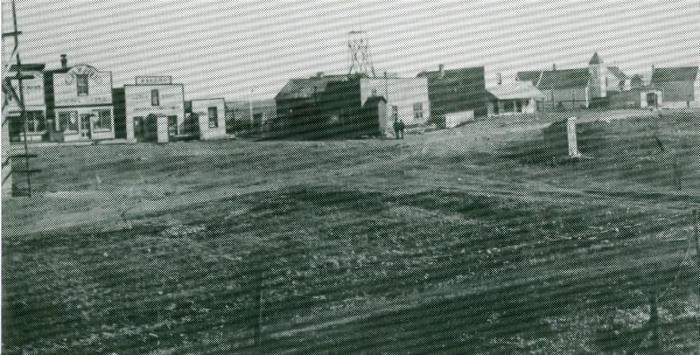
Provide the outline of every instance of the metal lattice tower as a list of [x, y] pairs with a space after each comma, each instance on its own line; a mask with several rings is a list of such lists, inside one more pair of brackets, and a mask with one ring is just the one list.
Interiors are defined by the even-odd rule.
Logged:
[[371, 77], [376, 77], [375, 70], [373, 64], [367, 35], [365, 31], [352, 31], [348, 33], [348, 43], [350, 59], [349, 71], [349, 75], [357, 75]]

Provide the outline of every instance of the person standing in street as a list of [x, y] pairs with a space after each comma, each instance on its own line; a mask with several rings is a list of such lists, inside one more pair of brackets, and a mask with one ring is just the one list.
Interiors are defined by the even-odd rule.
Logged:
[[396, 118], [393, 125], [395, 133], [395, 138], [397, 139], [401, 139], [401, 130], [399, 121]]

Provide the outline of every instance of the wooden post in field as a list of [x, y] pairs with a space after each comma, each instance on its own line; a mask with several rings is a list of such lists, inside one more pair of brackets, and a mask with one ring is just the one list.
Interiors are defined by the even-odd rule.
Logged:
[[263, 302], [262, 296], [263, 290], [263, 271], [261, 267], [257, 272], [256, 293], [256, 323], [255, 327], [254, 340], [255, 346], [259, 349], [261, 345], [261, 336], [262, 320], [263, 308], [262, 310]]
[[[698, 210], [694, 208], [693, 212], [694, 230], [694, 235], [696, 251], [697, 263], [699, 271], [700, 269], [700, 246], [698, 224]], [[700, 271], [696, 273], [697, 279], [698, 294], [699, 304], [700, 302]], [[700, 336], [700, 314], [696, 314], [696, 325], [698, 329], [699, 335]], [[700, 351], [700, 338], [699, 339], [699, 349]]]
[[658, 294], [655, 285], [649, 298], [650, 308], [650, 315], [649, 324], [651, 328], [652, 334], [652, 344], [654, 352], [660, 352], [661, 349], [660, 344], [659, 318], [658, 312], [657, 301]]
[[567, 133], [568, 149], [568, 153], [570, 158], [577, 158], [581, 157], [577, 147], [576, 124], [576, 117], [571, 117], [567, 119]]

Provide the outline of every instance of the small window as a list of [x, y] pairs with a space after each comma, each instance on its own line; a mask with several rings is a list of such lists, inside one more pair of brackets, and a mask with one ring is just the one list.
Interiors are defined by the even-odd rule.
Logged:
[[160, 106], [159, 99], [159, 90], [155, 89], [151, 90], [151, 105], [154, 106]]
[[44, 116], [42, 111], [25, 111], [25, 117], [27, 124], [27, 131], [32, 133], [41, 132], [45, 130], [45, 121]]
[[112, 119], [110, 110], [100, 110], [97, 114], [97, 119], [94, 126], [94, 129], [111, 130], [112, 126], [112, 122], [111, 119]]
[[217, 107], [210, 107], [208, 108], [209, 128], [217, 128], [218, 126], [218, 112]]
[[76, 74], [77, 94], [80, 96], [86, 96], [89, 94], [88, 85], [88, 75], [84, 74], [78, 74], [77, 76]]
[[419, 120], [423, 120], [423, 104], [421, 103], [414, 103], [413, 107], [414, 113], [414, 119]]

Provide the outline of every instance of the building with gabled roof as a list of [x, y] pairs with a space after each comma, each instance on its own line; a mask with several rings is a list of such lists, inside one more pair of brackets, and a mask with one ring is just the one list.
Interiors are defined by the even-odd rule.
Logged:
[[587, 68], [558, 69], [554, 65], [552, 70], [534, 71], [521, 71], [516, 74], [516, 79], [521, 82], [530, 82], [545, 95], [544, 106], [553, 108], [568, 109], [588, 108], [594, 100], [598, 100], [607, 97], [608, 81], [608, 68], [596, 51], [590, 60]]
[[503, 83], [493, 87], [487, 88], [489, 95], [489, 100], [487, 106], [489, 116], [509, 115], [521, 113], [527, 113], [531, 114], [536, 112], [537, 108], [537, 102], [541, 102], [545, 99], [545, 95], [532, 84], [528, 81], [523, 82], [517, 81], [510, 83]]
[[277, 112], [275, 122], [273, 122], [273, 130], [287, 134], [294, 134], [291, 132], [299, 130], [302, 131], [314, 120], [319, 116], [319, 107], [318, 103], [320, 95], [324, 92], [330, 83], [348, 81], [348, 75], [325, 75], [319, 72], [317, 75], [309, 78], [304, 78], [290, 79], [275, 97], [275, 103]]
[[619, 67], [615, 66], [607, 66], [607, 74], [606, 81], [607, 91], [619, 92], [620, 91], [626, 91], [630, 90], [631, 86], [631, 78], [626, 75]]
[[697, 66], [687, 67], [677, 67], [655, 68], [653, 70], [651, 80], [651, 85], [663, 92], [664, 103], [663, 107], [696, 107], [700, 106], [700, 76]]
[[485, 71], [483, 66], [479, 67], [468, 67], [446, 70], [442, 64], [440, 64], [437, 71], [423, 71], [416, 76], [422, 78], [427, 78], [431, 110], [430, 114], [433, 120], [441, 124], [447, 114], [469, 111], [474, 111], [474, 116], [485, 116], [487, 113], [486, 107], [487, 99], [487, 92], [485, 86]]
[[537, 84], [541, 76], [542, 72], [543, 71], [521, 71], [516, 74], [516, 80], [522, 82], [529, 82], [535, 85]]

